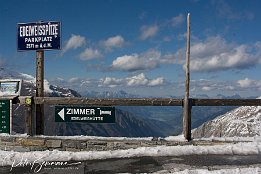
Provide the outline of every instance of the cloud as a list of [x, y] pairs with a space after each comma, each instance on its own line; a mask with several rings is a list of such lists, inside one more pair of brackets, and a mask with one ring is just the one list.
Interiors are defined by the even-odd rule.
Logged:
[[[239, 45], [228, 43], [224, 39], [219, 36], [215, 37], [208, 37], [205, 41], [196, 43], [191, 46], [191, 61], [190, 65], [191, 71], [202, 72], [211, 72], [224, 70], [235, 69], [244, 69], [249, 68], [256, 65], [260, 60], [259, 56], [261, 51], [257, 46], [249, 45]], [[181, 54], [175, 56], [180, 56], [185, 57], [184, 49], [183, 48]], [[185, 68], [185, 65], [182, 66]]]
[[242, 80], [238, 80], [237, 83], [238, 83], [240, 87], [245, 88], [247, 88], [252, 87], [256, 85], [255, 83], [257, 83], [255, 81], [248, 78], [246, 78]]
[[154, 50], [150, 50], [146, 52], [139, 55], [138, 54], [126, 55], [118, 57], [113, 61], [111, 66], [112, 70], [129, 71], [149, 70], [156, 68], [158, 65], [160, 60], [161, 54], [159, 51]]
[[126, 79], [127, 81], [127, 86], [135, 87], [138, 86], [159, 86], [164, 84], [164, 79], [163, 77], [159, 77], [155, 79], [149, 79], [144, 75], [146, 74], [143, 73], [139, 74], [135, 76], [130, 77]]
[[101, 81], [102, 85], [99, 86], [107, 86], [113, 88], [113, 87], [122, 86], [124, 82], [124, 80], [123, 79], [119, 79], [110, 77], [105, 77], [107, 78], [101, 79]]
[[[197, 94], [200, 92], [208, 93], [209, 92], [214, 93], [218, 93], [231, 92], [235, 93], [236, 90], [239, 90], [237, 83], [238, 82], [232, 81], [224, 81], [214, 80], [200, 79], [198, 80], [191, 80], [190, 86], [194, 93]], [[184, 84], [183, 86], [179, 86], [184, 88]]]
[[179, 14], [179, 15], [172, 18], [170, 22], [173, 27], [176, 27], [182, 24], [185, 20], [185, 18], [183, 14]]
[[[201, 92], [208, 93], [214, 93], [218, 94], [219, 93], [223, 94], [228, 93], [233, 93], [231, 94], [239, 93], [243, 91], [255, 92], [256, 93], [257, 91], [261, 91], [261, 80], [254, 80], [247, 78], [244, 79], [236, 81], [230, 80], [231, 81], [213, 80], [202, 79], [198, 80], [191, 80], [190, 86], [193, 91], [193, 93], [197, 94]], [[179, 88], [184, 88], [183, 81], [182, 85], [179, 86]], [[259, 94], [254, 94], [257, 95]]]
[[140, 73], [140, 74], [129, 77], [123, 78], [119, 78], [107, 77], [100, 80], [100, 84], [99, 87], [112, 87], [110, 88], [122, 86], [123, 87], [133, 87], [146, 86], [151, 87], [160, 86], [165, 84], [165, 80], [163, 77], [159, 77], [154, 79], [150, 79], [146, 77], [144, 73]]
[[202, 87], [202, 90], [205, 91], [209, 91], [213, 90], [213, 88], [209, 86], [206, 86]]
[[71, 83], [75, 83], [80, 81], [81, 80], [77, 77], [73, 77], [69, 79], [68, 82]]
[[[198, 72], [215, 72], [227, 70], [238, 70], [250, 68], [256, 66], [257, 64], [261, 64], [261, 43], [257, 42], [254, 44], [243, 44], [229, 43], [223, 38], [219, 36], [209, 37], [203, 41], [195, 40], [191, 47], [191, 56], [190, 67], [191, 71]], [[175, 51], [177, 52], [163, 54], [159, 51], [155, 49], [150, 49], [142, 53], [134, 53], [130, 55], [119, 56], [113, 61], [111, 66], [111, 70], [124, 71], [130, 71], [128, 72], [138, 71], [151, 70], [159, 67], [164, 64], [179, 64], [183, 65], [184, 70], [185, 68], [186, 48], [184, 47]]]
[[119, 35], [111, 37], [104, 41], [102, 41], [102, 45], [106, 50], [110, 50], [114, 48], [119, 48], [123, 47], [123, 46], [125, 43], [125, 41], [123, 37]]
[[62, 51], [62, 53], [64, 53], [72, 49], [76, 49], [85, 45], [86, 44], [86, 40], [85, 37], [78, 35], [76, 35], [72, 34], [70, 38], [66, 43]]
[[80, 59], [86, 61], [84, 60], [89, 60], [98, 58], [102, 57], [102, 55], [99, 50], [90, 48], [86, 48], [80, 55]]
[[247, 78], [240, 80], [237, 81], [238, 87], [239, 87], [243, 90], [259, 91], [261, 91], [261, 80], [254, 80]]
[[140, 38], [141, 40], [145, 40], [153, 37], [158, 33], [159, 29], [159, 28], [157, 25], [153, 25], [149, 26], [145, 25], [140, 28], [141, 35], [140, 33]]
[[131, 77], [127, 79], [127, 85], [130, 86], [141, 86], [145, 85], [149, 83], [149, 80], [145, 77], [144, 73], [142, 73], [136, 76]]
[[164, 83], [164, 78], [163, 77], [159, 77], [155, 79], [154, 79], [150, 81], [149, 80], [148, 86], [157, 86], [165, 84]]

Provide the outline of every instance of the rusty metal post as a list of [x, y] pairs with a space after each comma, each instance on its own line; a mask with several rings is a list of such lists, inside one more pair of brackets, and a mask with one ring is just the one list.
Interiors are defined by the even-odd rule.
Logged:
[[190, 71], [190, 14], [188, 14], [187, 19], [187, 42], [186, 59], [186, 91], [184, 100], [183, 105], [183, 133], [185, 138], [189, 141], [191, 140], [191, 115], [192, 103], [190, 102], [189, 95]]
[[[44, 97], [44, 51], [42, 50], [37, 50], [36, 53], [36, 97]], [[44, 105], [42, 104], [37, 104], [35, 110], [36, 108], [36, 135], [43, 135], [44, 133]]]

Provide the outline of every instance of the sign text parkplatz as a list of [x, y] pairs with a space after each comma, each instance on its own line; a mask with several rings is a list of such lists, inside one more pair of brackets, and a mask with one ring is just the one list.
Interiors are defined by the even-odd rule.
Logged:
[[27, 50], [40, 50], [61, 49], [60, 43], [61, 41], [61, 26], [60, 22], [39, 22], [35, 23], [19, 23], [17, 29], [17, 47], [18, 51]]
[[71, 106], [73, 107], [65, 106], [55, 106], [55, 121], [58, 122], [79, 122], [98, 123], [115, 123], [115, 108], [113, 107], [77, 107]]

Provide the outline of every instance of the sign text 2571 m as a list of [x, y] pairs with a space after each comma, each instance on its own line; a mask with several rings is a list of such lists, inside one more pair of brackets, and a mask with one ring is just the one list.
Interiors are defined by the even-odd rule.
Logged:
[[17, 47], [18, 51], [27, 50], [44, 50], [57, 49], [61, 49], [61, 26], [60, 22], [40, 22], [36, 23], [19, 23], [17, 29], [17, 36], [18, 34], [17, 41]]

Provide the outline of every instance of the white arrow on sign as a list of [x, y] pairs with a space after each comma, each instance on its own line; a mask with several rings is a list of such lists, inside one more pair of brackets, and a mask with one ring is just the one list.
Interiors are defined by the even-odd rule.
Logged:
[[65, 120], [64, 117], [64, 108], [57, 114], [64, 120]]

